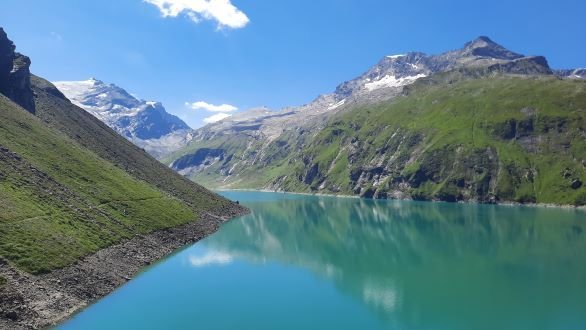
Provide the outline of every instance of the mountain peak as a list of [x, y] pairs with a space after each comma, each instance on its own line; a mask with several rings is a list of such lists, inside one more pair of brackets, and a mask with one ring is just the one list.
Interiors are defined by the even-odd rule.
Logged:
[[496, 45], [498, 44], [495, 42], [487, 36], [480, 36], [478, 37], [472, 41], [470, 42], [473, 43], [486, 43]]
[[93, 77], [84, 81], [68, 81], [54, 82], [55, 86], [70, 100], [90, 113], [127, 138], [145, 140], [158, 139], [164, 136], [180, 130], [186, 130], [190, 127], [177, 117], [167, 113], [161, 102], [140, 100], [117, 85], [106, 83]]
[[464, 54], [467, 55], [492, 58], [506, 60], [512, 60], [524, 57], [523, 55], [513, 52], [507, 49], [486, 36], [480, 36], [475, 39], [465, 44], [463, 51]]
[[94, 77], [92, 77], [86, 81], [88, 84], [96, 86], [97, 85], [104, 85], [104, 82]]

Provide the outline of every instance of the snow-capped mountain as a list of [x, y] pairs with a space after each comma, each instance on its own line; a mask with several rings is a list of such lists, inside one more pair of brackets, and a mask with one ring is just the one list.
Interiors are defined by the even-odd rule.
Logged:
[[579, 69], [560, 70], [556, 70], [555, 73], [559, 76], [564, 78], [577, 79], [586, 79], [586, 68], [577, 68]]
[[64, 81], [54, 82], [55, 86], [70, 100], [96, 117], [123, 136], [143, 148], [154, 156], [159, 158], [185, 145], [191, 138], [192, 130], [187, 124], [177, 117], [168, 113], [160, 102], [139, 100], [123, 89], [113, 84], [108, 84], [93, 78], [85, 81]]
[[[419, 52], [385, 56], [375, 65], [358, 77], [340, 84], [333, 93], [321, 95], [308, 104], [297, 107], [290, 107], [277, 111], [262, 109], [240, 113], [213, 124], [208, 125], [195, 131], [193, 139], [183, 151], [177, 151], [177, 155], [183, 155], [170, 165], [184, 175], [195, 177], [205, 169], [205, 173], [212, 173], [213, 166], [219, 167], [214, 171], [225, 185], [241, 180], [238, 174], [247, 168], [261, 164], [272, 164], [271, 151], [281, 141], [290, 141], [282, 145], [289, 145], [302, 150], [305, 141], [321, 130], [332, 115], [362, 105], [372, 104], [391, 99], [401, 95], [406, 87], [422, 79], [430, 79], [437, 74], [445, 72], [453, 72], [465, 76], [498, 74], [531, 75], [554, 75], [546, 60], [543, 56], [527, 56], [513, 52], [496, 43], [487, 37], [479, 37], [467, 43], [462, 48], [435, 55], [429, 55]], [[565, 76], [577, 77], [581, 75], [581, 71], [564, 72]], [[200, 151], [197, 157], [192, 157], [192, 152], [200, 150], [211, 152], [206, 156]]]
[[486, 37], [480, 37], [468, 43], [461, 49], [456, 50], [437, 55], [429, 55], [418, 52], [412, 52], [402, 55], [395, 55], [385, 56], [379, 63], [357, 78], [339, 85], [334, 92], [335, 98], [339, 103], [345, 99], [348, 103], [348, 98], [356, 100], [370, 99], [378, 100], [395, 96], [396, 92], [420, 79], [437, 73], [465, 67], [469, 68], [480, 67], [491, 67], [496, 70], [505, 71], [509, 73], [530, 74], [552, 74], [544, 57], [527, 57], [510, 51]]
[[207, 126], [196, 131], [196, 139], [207, 139], [219, 134], [239, 133], [245, 130], [265, 137], [271, 141], [279, 136], [285, 131], [297, 127], [303, 127], [320, 122], [324, 116], [359, 104], [379, 102], [393, 98], [400, 94], [404, 87], [412, 84], [419, 79], [441, 72], [462, 68], [478, 68], [515, 74], [552, 74], [546, 59], [540, 56], [525, 56], [508, 50], [487, 37], [482, 36], [465, 44], [463, 48], [436, 55], [429, 55], [419, 52], [412, 52], [400, 55], [387, 55], [362, 75], [339, 85], [333, 93], [318, 96], [315, 100], [303, 106], [286, 108], [279, 111], [256, 110], [251, 113], [244, 112]]

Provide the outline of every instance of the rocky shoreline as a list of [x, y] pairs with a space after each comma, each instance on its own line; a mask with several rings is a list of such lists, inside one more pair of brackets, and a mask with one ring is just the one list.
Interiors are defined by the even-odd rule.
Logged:
[[155, 232], [145, 236], [139, 235], [125, 242], [102, 250], [81, 260], [75, 264], [65, 268], [56, 270], [48, 274], [36, 276], [18, 270], [11, 266], [4, 260], [0, 259], [0, 277], [6, 280], [6, 284], [0, 286], [0, 329], [38, 329], [53, 326], [63, 321], [76, 312], [110, 293], [130, 280], [145, 267], [161, 259], [182, 247], [198, 241], [217, 231], [223, 223], [230, 219], [249, 213], [247, 209], [236, 204], [228, 209], [222, 210], [222, 216], [217, 216], [209, 213], [202, 215], [199, 220], [182, 226]]

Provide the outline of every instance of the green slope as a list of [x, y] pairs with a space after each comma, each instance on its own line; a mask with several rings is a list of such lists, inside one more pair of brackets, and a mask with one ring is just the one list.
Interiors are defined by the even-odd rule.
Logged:
[[[34, 273], [41, 273], [71, 264], [83, 256], [139, 234], [143, 234], [197, 220], [199, 215], [195, 207], [191, 207], [168, 193], [132, 176], [55, 130], [48, 128], [38, 119], [0, 94], [0, 210], [0, 255], [23, 270]], [[202, 204], [202, 211], [211, 206]], [[117, 150], [114, 144], [110, 150]]]
[[[552, 78], [516, 78], [498, 77], [427, 86], [425, 80], [413, 88], [409, 95], [390, 103], [356, 109], [332, 120], [327, 128], [319, 133], [302, 155], [318, 168], [315, 178], [306, 179], [311, 190], [326, 177], [332, 190], [354, 191], [358, 176], [370, 178], [360, 192], [364, 194], [383, 194], [398, 190], [420, 199], [460, 200], [465, 199], [491, 200], [572, 204], [581, 204], [585, 193], [584, 187], [575, 187], [586, 180], [586, 136], [585, 132], [586, 96], [586, 82], [563, 80]], [[299, 180], [289, 179], [285, 185], [298, 186]], [[295, 171], [303, 176], [303, 170], [297, 166]], [[406, 184], [408, 188], [402, 189], [400, 184]], [[368, 187], [371, 182], [379, 184]]]
[[[272, 161], [243, 170], [232, 187], [253, 188], [267, 187], [292, 191], [352, 194], [380, 198], [412, 198], [426, 200], [499, 202], [510, 201], [586, 205], [586, 123], [586, 82], [582, 80], [562, 80], [551, 76], [529, 77], [479, 74], [475, 79], [473, 72], [452, 72], [421, 80], [408, 88], [404, 95], [389, 102], [355, 108], [331, 118], [326, 126], [310, 138], [290, 133], [279, 138], [264, 156]], [[194, 180], [212, 185], [226, 179], [210, 168], [193, 176]], [[213, 140], [205, 143], [214, 148]]]
[[231, 202], [175, 173], [144, 151], [125, 139], [87, 112], [68, 101], [52, 84], [41, 78], [32, 75], [31, 81], [32, 88], [35, 93], [36, 115], [48, 126], [60, 131], [79, 144], [122, 169], [138, 180], [142, 180], [154, 185], [161, 190], [181, 200], [196, 211], [222, 212], [225, 208], [233, 206]]

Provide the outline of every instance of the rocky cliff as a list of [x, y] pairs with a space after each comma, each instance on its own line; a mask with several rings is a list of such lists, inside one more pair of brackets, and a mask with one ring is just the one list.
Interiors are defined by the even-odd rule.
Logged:
[[19, 53], [15, 52], [16, 48], [12, 41], [8, 39], [7, 35], [4, 30], [0, 27], [0, 93], [4, 95], [30, 112], [35, 113], [35, 104], [30, 82], [30, 66], [31, 62], [29, 58]]

